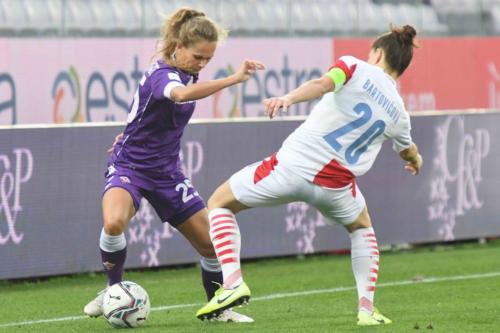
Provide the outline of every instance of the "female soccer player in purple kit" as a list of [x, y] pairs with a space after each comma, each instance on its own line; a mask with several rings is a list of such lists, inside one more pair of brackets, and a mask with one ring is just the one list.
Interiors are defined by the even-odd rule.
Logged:
[[[208, 96], [222, 89], [247, 80], [256, 70], [265, 68], [261, 62], [249, 60], [244, 61], [237, 72], [225, 78], [198, 83], [198, 74], [213, 57], [218, 42], [228, 33], [201, 12], [187, 8], [181, 8], [166, 20], [158, 53], [159, 58], [142, 77], [130, 108], [127, 124], [123, 134], [115, 144], [109, 161], [102, 201], [103, 225], [99, 243], [103, 265], [108, 277], [108, 286], [122, 281], [126, 252], [125, 228], [138, 209], [142, 197], [146, 198], [154, 208], [162, 221], [167, 221], [184, 235], [202, 257], [201, 262], [203, 283], [209, 300], [218, 287], [214, 282], [222, 283], [222, 273], [209, 236], [208, 214], [204, 202], [186, 176], [182, 173], [179, 153], [182, 134], [195, 109], [195, 101]], [[92, 317], [101, 316], [104, 290], [85, 307], [83, 312]], [[215, 320], [249, 323], [252, 319], [232, 311], [227, 311]]]

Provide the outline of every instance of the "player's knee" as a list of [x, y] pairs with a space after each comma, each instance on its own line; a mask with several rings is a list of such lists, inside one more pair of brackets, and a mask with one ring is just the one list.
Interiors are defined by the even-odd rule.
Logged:
[[211, 210], [217, 208], [221, 208], [220, 205], [220, 201], [214, 193], [208, 200], [207, 202], [207, 206], [208, 210]]
[[210, 197], [207, 202], [208, 209], [211, 210], [217, 208], [230, 208], [229, 206], [234, 199], [231, 192], [228, 181], [217, 188], [214, 192]]
[[346, 226], [347, 230], [351, 233], [358, 229], [369, 228], [371, 227], [371, 223], [370, 220], [363, 220], [361, 221], [357, 221], [353, 223]]
[[249, 208], [238, 201], [231, 195], [223, 192], [219, 193], [216, 191], [209, 199], [207, 203], [207, 207], [209, 211], [218, 208], [222, 208], [229, 209], [232, 213], [236, 214], [241, 211]]
[[204, 248], [203, 250], [199, 251], [199, 254], [204, 257], [209, 258], [216, 258], [216, 256], [215, 252], [213, 248]]
[[204, 242], [198, 247], [198, 251], [199, 253], [202, 257], [211, 258], [216, 257], [215, 251], [212, 243], [209, 239], [208, 241]]
[[108, 217], [104, 219], [104, 230], [108, 235], [112, 235], [114, 236], [119, 235], [124, 232], [124, 230], [128, 222], [127, 219], [121, 216], [108, 216]]
[[372, 226], [371, 221], [367, 208], [365, 207], [356, 220], [352, 223], [348, 225], [346, 225], [346, 229], [350, 232], [352, 232], [356, 230], [365, 228], [369, 228]]
[[116, 236], [121, 234], [122, 232], [123, 234], [124, 229], [121, 225], [117, 224], [113, 224], [112, 223], [108, 224], [105, 224], [104, 227], [105, 233], [111, 236]]
[[210, 197], [207, 202], [208, 209], [211, 210], [217, 208], [227, 208], [226, 205], [227, 201], [219, 187]]

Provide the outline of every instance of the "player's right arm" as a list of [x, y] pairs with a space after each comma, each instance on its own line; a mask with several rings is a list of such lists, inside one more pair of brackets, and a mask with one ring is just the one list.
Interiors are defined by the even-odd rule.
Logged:
[[273, 97], [264, 100], [264, 111], [271, 119], [276, 116], [281, 108], [286, 112], [290, 105], [319, 98], [328, 92], [337, 91], [342, 88], [352, 75], [352, 69], [349, 68], [343, 60], [346, 58], [341, 58], [329, 71], [320, 78], [307, 81], [297, 88], [285, 95], [280, 97]]
[[400, 152], [399, 154], [401, 158], [407, 162], [405, 169], [409, 171], [412, 175], [418, 175], [422, 166], [423, 162], [422, 156], [419, 154], [417, 145], [415, 143], [411, 143], [410, 147], [401, 151]]
[[281, 107], [285, 113], [290, 105], [322, 97], [326, 93], [334, 90], [335, 85], [330, 77], [325, 75], [320, 78], [307, 81], [300, 86], [283, 96], [269, 98], [264, 100], [264, 111], [272, 120], [276, 115]]
[[227, 77], [219, 79], [196, 83], [188, 86], [180, 85], [172, 89], [170, 93], [170, 99], [177, 102], [193, 101], [207, 97], [225, 88], [248, 80], [256, 71], [265, 69], [264, 63], [254, 60], [244, 60], [237, 72]]

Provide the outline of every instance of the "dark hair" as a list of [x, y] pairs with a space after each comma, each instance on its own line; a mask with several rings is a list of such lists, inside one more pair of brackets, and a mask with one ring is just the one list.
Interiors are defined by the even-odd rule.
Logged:
[[162, 37], [159, 43], [159, 47], [158, 52], [166, 59], [170, 58], [175, 50], [177, 44], [179, 43], [185, 46], [189, 46], [201, 41], [217, 42], [223, 39], [227, 36], [227, 30], [222, 28], [206, 16], [203, 12], [186, 7], [179, 9], [166, 19], [162, 29]]
[[413, 42], [416, 35], [416, 31], [412, 26], [408, 25], [401, 27], [391, 25], [389, 32], [379, 37], [373, 42], [372, 49], [376, 49], [381, 48], [385, 54], [385, 61], [392, 69], [398, 73], [398, 76], [402, 75], [411, 62], [413, 55], [413, 48], [419, 46]]

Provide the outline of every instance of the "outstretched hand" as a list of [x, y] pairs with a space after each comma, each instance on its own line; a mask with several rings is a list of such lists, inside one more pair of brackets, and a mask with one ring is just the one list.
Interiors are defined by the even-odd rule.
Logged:
[[243, 61], [240, 67], [236, 73], [235, 74], [238, 79], [239, 82], [243, 82], [248, 80], [257, 70], [261, 70], [265, 69], [265, 66], [262, 62], [254, 60], [246, 60], [244, 61]]
[[113, 150], [117, 143], [120, 141], [124, 134], [122, 133], [121, 133], [116, 136], [112, 145], [107, 151], [108, 153], [112, 153]]
[[277, 97], [273, 97], [266, 99], [263, 100], [265, 114], [269, 116], [270, 119], [274, 118], [278, 113], [281, 108], [284, 112], [288, 112], [288, 108], [292, 103], [292, 102], [289, 96], [285, 95], [286, 96]]

